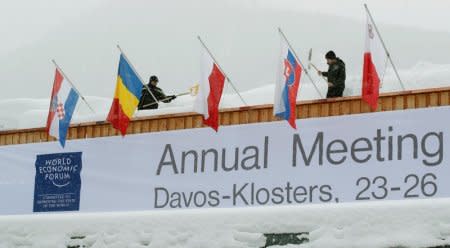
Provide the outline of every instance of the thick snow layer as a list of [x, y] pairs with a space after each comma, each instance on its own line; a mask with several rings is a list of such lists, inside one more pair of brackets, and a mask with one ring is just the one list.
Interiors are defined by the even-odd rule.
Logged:
[[[2, 7], [0, 18], [0, 28], [8, 33], [2, 40], [0, 51], [0, 72], [2, 76], [0, 96], [0, 130], [45, 126], [49, 97], [54, 75], [54, 67], [49, 60], [56, 59], [68, 75], [95, 108], [97, 114], [92, 114], [81, 102], [73, 122], [78, 122], [105, 119], [114, 92], [119, 54], [115, 46], [119, 42], [145, 80], [152, 74], [158, 74], [161, 86], [169, 94], [182, 92], [199, 80], [199, 43], [195, 35], [202, 36], [236, 86], [241, 91], [249, 104], [272, 103], [279, 41], [277, 28], [282, 27], [301, 59], [306, 64], [308, 50], [313, 47], [313, 62], [325, 71], [326, 65], [322, 56], [331, 48], [346, 62], [348, 75], [346, 95], [358, 95], [360, 91], [364, 38], [364, 27], [365, 15], [363, 3], [368, 2], [407, 89], [425, 88], [449, 85], [450, 69], [448, 49], [450, 42], [450, 22], [445, 22], [450, 3], [444, 0], [423, 1], [419, 0], [367, 0], [349, 0], [345, 1], [323, 0], [316, 1], [300, 0], [197, 0], [187, 1], [177, 0], [157, 1], [137, 0], [132, 2], [119, 0], [71, 1], [41, 0], [38, 4], [23, 0], [13, 1], [0, 0]], [[192, 98], [184, 97], [170, 104], [164, 104], [160, 110], [142, 112], [137, 115], [149, 115], [191, 111]], [[318, 97], [304, 74], [299, 99], [313, 99]], [[388, 69], [383, 88], [384, 92], [399, 90], [399, 85], [392, 71]], [[222, 107], [243, 105], [228, 86]], [[325, 82], [314, 74], [313, 76], [324, 96], [326, 91]]]
[[[49, 105], [49, 99], [19, 98], [21, 99], [14, 99], [0, 100], [0, 130], [18, 129], [40, 127], [45, 126]], [[450, 64], [437, 65], [424, 62], [421, 62], [408, 69], [400, 71], [406, 88], [409, 89], [417, 89], [450, 86]], [[80, 100], [74, 115], [72, 123], [79, 123], [91, 121], [103, 121], [105, 120], [111, 104], [111, 98], [101, 97], [87, 96], [86, 99], [94, 109], [96, 113], [92, 113], [84, 103]], [[191, 96], [183, 96], [168, 104], [161, 103], [159, 109], [153, 110], [138, 111], [135, 116], [148, 116], [174, 113], [191, 112], [193, 109], [193, 102], [194, 98]], [[274, 84], [267, 84], [254, 89], [242, 92], [242, 96], [246, 101], [248, 105], [273, 104]], [[298, 96], [298, 100], [308, 100], [321, 98], [305, 74], [302, 75], [301, 88]], [[401, 87], [392, 69], [388, 69], [385, 78], [381, 92], [388, 92], [401, 90]], [[356, 95], [360, 95], [361, 89], [361, 76], [348, 76], [346, 91], [343, 93], [348, 96]], [[231, 86], [227, 85], [227, 90], [229, 93], [224, 95], [220, 107], [225, 108], [242, 106], [243, 104], [239, 97], [231, 92]], [[324, 80], [313, 73], [312, 78], [316, 83], [322, 95], [326, 94], [326, 85]]]
[[[303, 248], [316, 247], [368, 248], [393, 247], [431, 247], [450, 243], [450, 199], [440, 200], [411, 200], [400, 202], [383, 202], [331, 205], [318, 205], [287, 207], [275, 207], [232, 209], [138, 212], [87, 214], [64, 214], [0, 217], [0, 247], [40, 247], [53, 248], [84, 244], [91, 248], [134, 247], [210, 248], [231, 247], [251, 248], [264, 246], [265, 240], [264, 233], [292, 233], [309, 232], [309, 244], [282, 246]], [[82, 240], [69, 237], [84, 237]]]

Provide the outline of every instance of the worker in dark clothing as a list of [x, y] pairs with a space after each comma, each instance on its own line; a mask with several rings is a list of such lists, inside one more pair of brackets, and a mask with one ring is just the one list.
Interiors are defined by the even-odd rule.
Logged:
[[327, 78], [328, 83], [328, 87], [327, 98], [342, 97], [345, 86], [346, 75], [345, 64], [340, 58], [336, 57], [336, 54], [332, 51], [328, 51], [325, 57], [329, 66], [328, 72], [318, 71], [318, 74]]
[[[138, 106], [139, 111], [140, 110], [151, 109], [157, 109], [158, 107], [158, 102], [161, 102], [168, 103], [175, 99], [176, 95], [166, 96], [161, 88], [157, 87], [157, 85], [159, 81], [157, 77], [158, 76], [151, 76], [148, 84], [143, 86], [142, 91], [141, 97]], [[151, 93], [149, 91], [150, 89]]]

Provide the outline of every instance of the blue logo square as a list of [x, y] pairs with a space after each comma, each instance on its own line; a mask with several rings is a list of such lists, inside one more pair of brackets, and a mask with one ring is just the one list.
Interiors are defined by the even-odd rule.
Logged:
[[67, 153], [49, 154], [37, 155], [36, 163], [35, 164], [36, 170], [34, 196], [34, 201], [33, 212], [73, 211], [78, 211], [80, 202], [81, 177], [82, 161], [82, 152], [76, 152], [72, 153]]

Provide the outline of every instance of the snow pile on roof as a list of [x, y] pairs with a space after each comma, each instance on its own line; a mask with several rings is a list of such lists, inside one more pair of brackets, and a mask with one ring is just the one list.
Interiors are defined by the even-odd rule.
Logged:
[[[324, 71], [327, 67], [322, 56], [331, 48], [346, 62], [348, 75], [346, 95], [360, 95], [364, 41], [365, 17], [363, 2], [368, 3], [407, 89], [427, 88], [450, 85], [448, 50], [450, 42], [450, 22], [444, 22], [450, 2], [443, 0], [433, 0], [433, 4], [419, 0], [399, 0], [394, 2], [386, 0], [311, 1], [305, 0], [227, 0], [223, 1], [195, 0], [189, 1], [173, 0], [154, 2], [139, 0], [130, 2], [115, 0], [94, 0], [90, 2], [55, 2], [51, 0], [42, 0], [39, 4], [27, 3], [27, 8], [23, 8], [23, 3], [10, 1], [1, 6], [5, 9], [4, 22], [0, 22], [10, 35], [5, 38], [0, 49], [0, 72], [2, 76], [0, 96], [0, 130], [20, 128], [43, 127], [45, 122], [54, 70], [51, 59], [56, 59], [68, 76], [94, 106], [97, 114], [90, 113], [81, 102], [74, 119], [75, 122], [104, 120], [114, 92], [119, 54], [115, 46], [119, 42], [145, 81], [152, 74], [159, 75], [161, 87], [169, 94], [185, 91], [198, 80], [199, 69], [199, 43], [195, 35], [202, 36], [225, 71], [245, 97], [248, 104], [272, 103], [272, 91], [277, 67], [276, 62], [279, 46], [278, 27], [282, 27], [306, 67], [309, 48], [313, 48], [313, 62]], [[178, 98], [175, 103], [164, 105], [157, 111], [145, 111], [137, 115], [149, 115], [190, 111], [192, 98]], [[318, 97], [304, 74], [299, 99], [313, 99]], [[383, 92], [399, 90], [399, 85], [392, 71], [388, 70], [384, 82]], [[242, 104], [228, 86], [222, 107], [236, 106]], [[326, 91], [325, 82], [310, 71], [324, 96]]]
[[65, 247], [65, 245], [85, 245], [92, 248], [131, 247], [155, 247], [187, 248], [212, 247], [216, 248], [227, 247], [263, 247], [266, 240], [263, 234], [272, 233], [295, 233], [308, 232], [309, 243], [298, 245], [282, 246], [303, 248], [314, 247], [376, 248], [383, 247], [431, 247], [450, 243], [450, 200], [445, 199], [437, 200], [417, 200], [330, 205], [320, 205], [231, 209], [186, 210], [180, 211], [127, 212], [119, 213], [85, 214], [64, 214], [0, 217], [0, 247]]
[[[16, 99], [0, 100], [0, 130], [20, 129], [29, 128], [44, 127], [48, 113], [49, 103], [49, 99], [23, 99]], [[408, 70], [400, 70], [406, 89], [417, 89], [450, 86], [450, 64], [438, 65], [424, 62], [420, 62]], [[85, 104], [80, 100], [71, 123], [80, 123], [94, 121], [105, 121], [113, 98], [88, 96], [86, 98], [96, 112], [95, 114], [91, 112]], [[168, 104], [161, 103], [159, 109], [153, 110], [137, 111], [136, 117], [160, 115], [174, 113], [192, 112], [194, 98], [191, 96], [183, 96]], [[274, 84], [268, 84], [241, 93], [248, 105], [273, 104]], [[302, 76], [301, 87], [298, 96], [298, 100], [305, 100], [320, 99], [319, 95], [304, 73]], [[347, 87], [344, 95], [351, 96], [360, 95], [361, 89], [361, 80], [360, 76], [350, 76], [346, 83]], [[380, 92], [400, 91], [401, 88], [391, 68], [385, 75], [385, 82]], [[225, 108], [244, 106], [238, 95], [230, 93], [224, 95], [220, 107]], [[322, 95], [326, 94], [326, 86], [325, 81], [316, 75], [312, 75], [317, 84]], [[228, 87], [228, 91], [232, 87]]]

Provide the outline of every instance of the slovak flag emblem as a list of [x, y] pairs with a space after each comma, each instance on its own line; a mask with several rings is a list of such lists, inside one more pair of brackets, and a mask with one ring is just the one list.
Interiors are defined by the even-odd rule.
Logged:
[[302, 69], [300, 64], [284, 40], [282, 38], [281, 45], [281, 50], [279, 62], [279, 68], [277, 78], [275, 91], [274, 114], [276, 116], [287, 120], [292, 127], [296, 129], [296, 102], [298, 90], [300, 85], [300, 81]]

